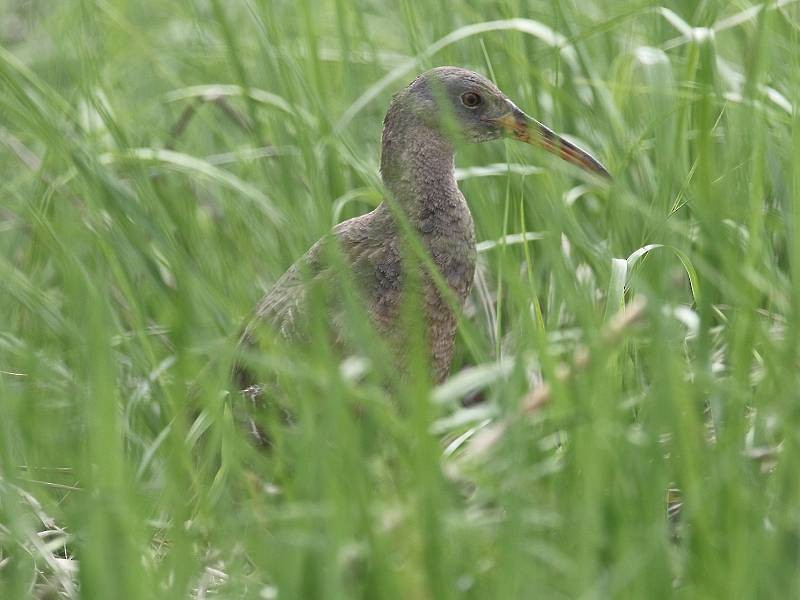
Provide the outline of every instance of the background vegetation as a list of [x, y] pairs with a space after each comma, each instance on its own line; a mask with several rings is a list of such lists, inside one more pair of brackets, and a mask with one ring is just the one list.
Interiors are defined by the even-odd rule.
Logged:
[[[91, 0], [62, 2], [0, 0], [0, 597], [167, 598], [787, 598], [800, 596], [800, 336], [800, 113], [800, 3], [705, 0], [515, 0], [431, 2], [368, 0]], [[264, 370], [280, 377], [299, 423], [278, 431], [271, 456], [256, 451], [240, 431], [227, 375], [238, 329], [264, 290], [331, 225], [375, 207], [382, 195], [377, 170], [381, 118], [392, 94], [428, 66], [455, 64], [483, 71], [530, 114], [588, 146], [616, 177], [606, 188], [542, 152], [510, 141], [465, 148], [457, 156], [461, 185], [475, 216], [482, 258], [473, 296], [465, 312], [452, 378], [434, 390], [425, 385], [424, 361], [416, 360], [413, 378], [386, 386], [388, 365], [341, 356], [321, 340], [309, 350], [278, 343], [259, 358]]]

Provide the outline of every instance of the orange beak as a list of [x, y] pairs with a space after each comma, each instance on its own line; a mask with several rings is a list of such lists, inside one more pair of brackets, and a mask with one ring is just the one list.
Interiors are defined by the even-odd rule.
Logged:
[[494, 121], [509, 135], [523, 142], [541, 147], [566, 161], [574, 164], [586, 171], [610, 179], [610, 174], [602, 164], [587, 152], [563, 138], [541, 123], [527, 115], [510, 102], [513, 110]]

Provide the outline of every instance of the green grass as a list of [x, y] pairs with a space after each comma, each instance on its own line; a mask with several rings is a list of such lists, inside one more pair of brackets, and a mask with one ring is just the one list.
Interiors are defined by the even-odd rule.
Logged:
[[[346, 0], [0, 1], [0, 597], [173, 598], [792, 598], [800, 591], [800, 2], [696, 0], [526, 0], [431, 2]], [[327, 343], [321, 314], [314, 321], [315, 345], [294, 348], [276, 339], [258, 358], [263, 372], [278, 378], [298, 423], [276, 431], [276, 449], [264, 456], [242, 435], [228, 377], [237, 331], [265, 289], [332, 224], [370, 210], [382, 196], [377, 168], [381, 120], [391, 95], [425, 68], [442, 64], [466, 66], [488, 74], [527, 113], [584, 143], [615, 175], [605, 188], [539, 150], [507, 141], [461, 149], [456, 160], [481, 242], [534, 231], [531, 241], [498, 244], [483, 251], [475, 290], [463, 316], [452, 378], [436, 390], [425, 384], [425, 360], [415, 352], [410, 379], [396, 380], [391, 364], [349, 362]], [[485, 403], [464, 409], [460, 398], [481, 389]], [[477, 177], [470, 168], [497, 164], [493, 176]], [[368, 353], [371, 335], [355, 333]]]

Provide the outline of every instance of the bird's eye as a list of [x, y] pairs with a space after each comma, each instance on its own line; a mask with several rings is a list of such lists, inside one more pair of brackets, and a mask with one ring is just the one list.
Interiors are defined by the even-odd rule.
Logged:
[[461, 101], [466, 107], [473, 108], [479, 105], [482, 101], [481, 96], [476, 93], [472, 92], [467, 92], [461, 95]]

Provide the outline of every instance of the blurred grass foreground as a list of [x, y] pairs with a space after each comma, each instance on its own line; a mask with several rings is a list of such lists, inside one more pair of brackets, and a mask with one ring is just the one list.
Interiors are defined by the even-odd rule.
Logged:
[[[0, 0], [0, 598], [526, 599], [531, 598], [796, 598], [800, 596], [800, 4], [793, 0], [562, 0], [489, 1], [281, 0]], [[611, 187], [601, 187], [544, 152], [510, 142], [463, 148], [457, 156], [458, 178], [475, 217], [480, 257], [473, 293], [462, 316], [451, 378], [431, 389], [421, 354], [403, 381], [375, 356], [345, 357], [325, 340], [301, 348], [276, 339], [256, 357], [262, 371], [277, 378], [297, 423], [277, 428], [271, 452], [258, 451], [239, 427], [229, 372], [240, 326], [264, 291], [332, 225], [372, 209], [383, 195], [377, 171], [381, 121], [391, 96], [426, 68], [446, 63], [471, 68], [488, 75], [528, 113], [592, 150], [615, 176]]]

